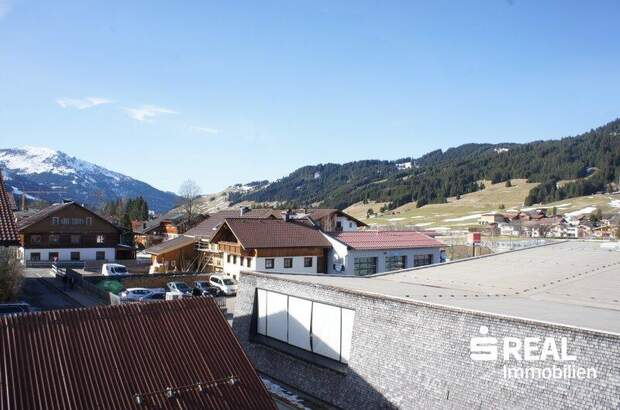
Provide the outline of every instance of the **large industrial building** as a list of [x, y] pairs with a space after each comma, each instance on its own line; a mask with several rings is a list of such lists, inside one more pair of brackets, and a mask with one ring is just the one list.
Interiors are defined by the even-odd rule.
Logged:
[[242, 273], [233, 327], [258, 371], [339, 408], [618, 408], [620, 404], [620, 249], [595, 242], [571, 241], [517, 251], [363, 277], [323, 275], [294, 275], [253, 272]]

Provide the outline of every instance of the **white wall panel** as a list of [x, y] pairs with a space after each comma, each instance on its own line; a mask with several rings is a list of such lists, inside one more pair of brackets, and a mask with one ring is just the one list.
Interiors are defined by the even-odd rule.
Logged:
[[272, 292], [268, 292], [267, 297], [267, 336], [269, 336], [282, 341], [287, 342], [287, 304], [288, 296], [281, 294]]
[[341, 324], [342, 328], [341, 345], [341, 360], [343, 363], [347, 363], [349, 359], [352, 340], [352, 335], [354, 319], [355, 311], [348, 309], [342, 308], [342, 315]]
[[266, 322], [267, 314], [267, 291], [260, 289], [258, 289], [258, 314], [257, 331], [259, 334], [266, 335], [266, 330], [267, 320]]
[[288, 313], [288, 343], [306, 350], [311, 350], [310, 341], [310, 329], [312, 309], [312, 301], [289, 296]]
[[315, 302], [313, 305], [312, 331], [313, 335], [313, 352], [323, 355], [336, 360], [340, 360], [340, 335], [341, 327], [340, 318], [341, 320], [340, 308]]

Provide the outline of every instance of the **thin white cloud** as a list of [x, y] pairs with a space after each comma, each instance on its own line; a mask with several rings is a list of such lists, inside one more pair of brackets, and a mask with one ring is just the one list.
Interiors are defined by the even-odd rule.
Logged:
[[105, 98], [97, 97], [86, 97], [84, 98], [62, 98], [57, 100], [56, 103], [61, 107], [66, 109], [71, 108], [75, 109], [82, 110], [94, 107], [100, 105], [114, 102]]
[[0, 20], [2, 19], [10, 13], [13, 7], [12, 2], [11, 0], [0, 0]]
[[219, 134], [220, 132], [220, 130], [218, 129], [206, 127], [196, 126], [189, 126], [190, 130], [201, 133], [212, 134]]
[[177, 114], [177, 112], [171, 109], [166, 108], [152, 105], [145, 105], [139, 108], [124, 108], [127, 114], [132, 118], [138, 121], [147, 121], [161, 114]]

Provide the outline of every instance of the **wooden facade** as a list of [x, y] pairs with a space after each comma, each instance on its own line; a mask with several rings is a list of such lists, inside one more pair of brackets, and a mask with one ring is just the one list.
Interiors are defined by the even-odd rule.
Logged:
[[30, 249], [81, 248], [107, 248], [116, 247], [120, 242], [120, 229], [105, 219], [81, 206], [72, 203], [60, 208], [56, 212], [51, 212], [39, 221], [27, 225], [19, 230], [21, 246]]

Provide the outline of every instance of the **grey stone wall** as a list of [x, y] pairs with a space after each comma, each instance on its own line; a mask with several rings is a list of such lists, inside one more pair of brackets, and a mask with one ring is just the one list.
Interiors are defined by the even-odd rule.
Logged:
[[[324, 286], [291, 281], [259, 274], [243, 274], [237, 299], [233, 328], [251, 359], [259, 371], [336, 406], [347, 409], [400, 408], [550, 408], [555, 409], [580, 408], [618, 409], [620, 405], [620, 336], [543, 323], [472, 312], [429, 304], [381, 298]], [[352, 350], [348, 367], [342, 372], [317, 365], [251, 340], [252, 312], [256, 287], [354, 309], [355, 313]], [[588, 380], [566, 379], [504, 379], [502, 362], [473, 362], [470, 357], [470, 339], [479, 335], [480, 326], [488, 326], [490, 337], [543, 337], [568, 338], [569, 353], [577, 355], [577, 361], [569, 363], [576, 366], [596, 369], [597, 378]], [[553, 362], [527, 362], [527, 366], [550, 366]], [[509, 366], [519, 366], [518, 362], [510, 362]]]

